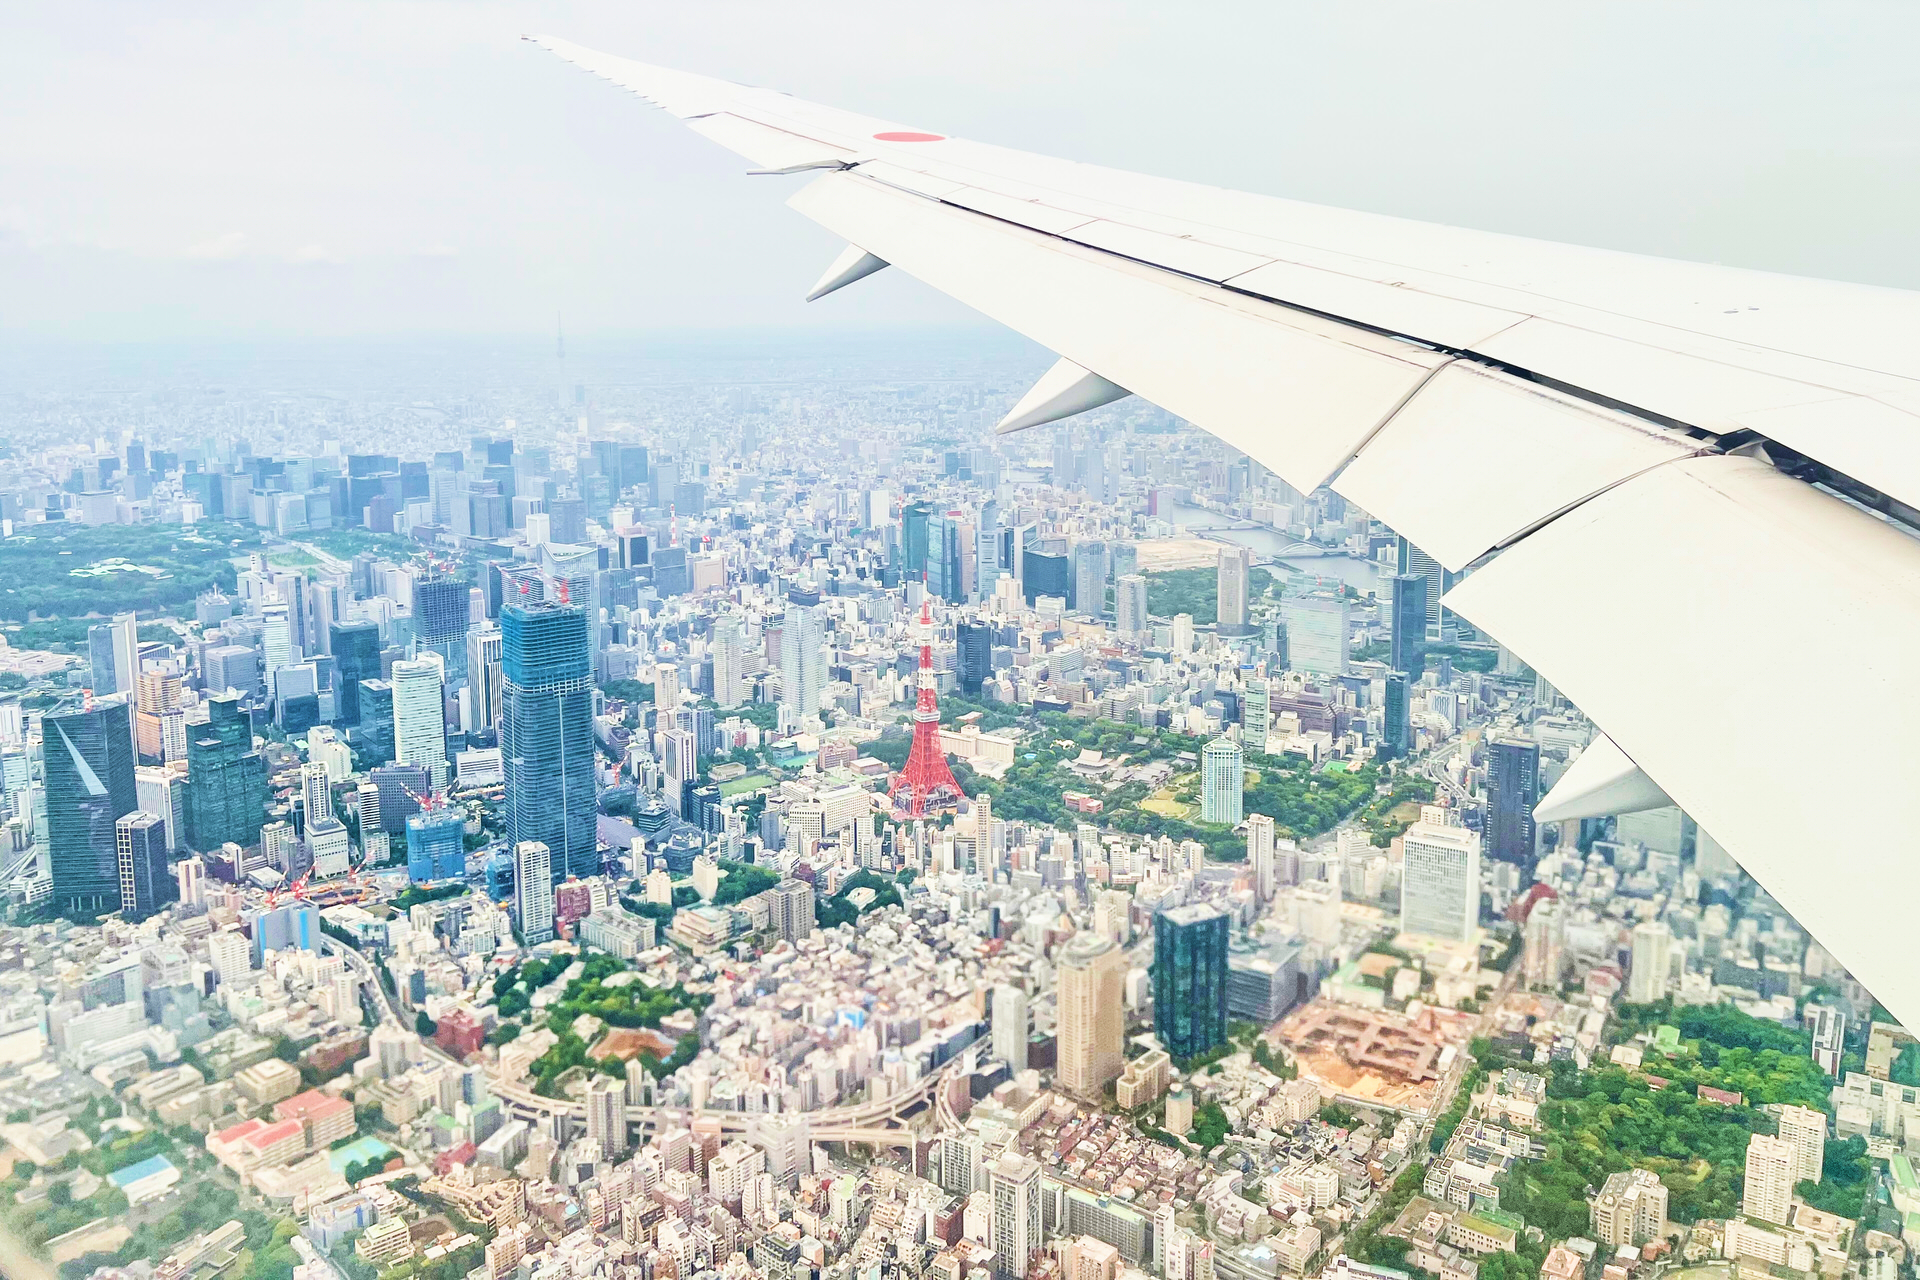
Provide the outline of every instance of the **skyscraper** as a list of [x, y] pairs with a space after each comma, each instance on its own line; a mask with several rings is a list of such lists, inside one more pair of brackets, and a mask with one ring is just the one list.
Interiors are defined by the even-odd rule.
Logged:
[[1405, 758], [1411, 748], [1412, 741], [1411, 734], [1408, 680], [1405, 673], [1394, 671], [1388, 673], [1384, 680], [1381, 755], [1387, 759]]
[[1530, 873], [1536, 861], [1536, 831], [1533, 813], [1538, 797], [1539, 746], [1525, 739], [1497, 738], [1488, 747], [1486, 822], [1488, 855], [1498, 861], [1516, 864]]
[[1422, 652], [1425, 641], [1427, 580], [1419, 575], [1404, 573], [1392, 578], [1390, 626], [1390, 665], [1393, 670], [1418, 676], [1424, 667]]
[[814, 932], [816, 925], [814, 888], [810, 881], [788, 876], [779, 881], [770, 892], [770, 904], [773, 930], [786, 941], [796, 943]]
[[1349, 642], [1349, 610], [1345, 599], [1329, 593], [1301, 596], [1288, 596], [1281, 601], [1280, 611], [1286, 637], [1286, 665], [1291, 670], [1329, 676], [1345, 675], [1348, 668]]
[[445, 714], [441, 663], [429, 659], [396, 661], [392, 668], [395, 762], [403, 764], [413, 764], [427, 769], [436, 787], [446, 784], [448, 770], [445, 735]]
[[1793, 1141], [1754, 1133], [1750, 1139], [1746, 1155], [1742, 1212], [1747, 1216], [1778, 1225], [1787, 1225], [1800, 1157]]
[[1252, 753], [1264, 753], [1271, 728], [1271, 686], [1265, 678], [1250, 676], [1244, 682], [1241, 703], [1242, 740], [1245, 751]]
[[380, 654], [381, 645], [378, 625], [372, 622], [335, 623], [329, 625], [329, 647], [334, 668], [335, 718], [339, 724], [355, 727], [361, 724], [360, 682], [367, 679], [379, 679], [382, 673]]
[[715, 624], [712, 645], [713, 679], [713, 695], [715, 703], [722, 708], [734, 707], [746, 701], [745, 664], [745, 645], [738, 621], [728, 616]]
[[48, 845], [56, 907], [65, 914], [80, 914], [117, 909], [121, 896], [116, 829], [117, 820], [136, 809], [137, 793], [130, 696], [95, 701], [89, 708], [44, 717], [43, 762]]
[[458, 809], [443, 804], [409, 815], [406, 820], [408, 876], [413, 883], [460, 878], [466, 873], [464, 814]]
[[1121, 1071], [1124, 1028], [1122, 991], [1127, 964], [1124, 953], [1109, 939], [1084, 930], [1062, 948], [1057, 969], [1057, 1051], [1056, 1080], [1062, 1089], [1083, 1097], [1096, 1097]]
[[93, 692], [98, 697], [125, 693], [132, 702], [138, 675], [138, 641], [135, 615], [130, 612], [115, 615], [111, 622], [94, 625], [88, 629], [89, 654]]
[[994, 1057], [1006, 1063], [1012, 1072], [1017, 1073], [1026, 1069], [1029, 1037], [1029, 1014], [1027, 997], [1024, 991], [1012, 985], [1000, 984], [992, 988], [991, 1041]]
[[1435, 805], [1423, 806], [1421, 819], [1408, 828], [1404, 836], [1404, 860], [1400, 930], [1407, 933], [1459, 942], [1471, 941], [1478, 927], [1480, 892], [1480, 836], [1454, 823], [1452, 811]]
[[669, 728], [660, 731], [664, 796], [677, 813], [686, 818], [689, 807], [690, 793], [696, 784], [698, 776], [698, 748], [696, 736], [691, 729]]
[[1099, 540], [1088, 540], [1076, 544], [1072, 551], [1072, 563], [1073, 571], [1071, 608], [1094, 618], [1103, 616], [1105, 609], [1105, 586], [1107, 570], [1106, 544]]
[[1202, 750], [1201, 822], [1237, 827], [1243, 817], [1245, 771], [1241, 746], [1236, 742], [1223, 736], [1208, 743]]
[[1793, 1146], [1797, 1157], [1795, 1181], [1819, 1181], [1822, 1174], [1828, 1120], [1826, 1112], [1788, 1103], [1781, 1108], [1779, 1123], [1779, 1137]]
[[786, 607], [781, 636], [782, 679], [781, 708], [789, 723], [797, 723], [819, 715], [821, 695], [825, 684], [825, 620], [818, 606], [791, 603]]
[[215, 850], [228, 841], [244, 846], [257, 844], [269, 796], [266, 761], [254, 748], [251, 721], [238, 694], [224, 693], [207, 697], [208, 721], [188, 726], [188, 777], [186, 785], [187, 844], [200, 853]]
[[1251, 563], [1251, 551], [1245, 547], [1234, 546], [1221, 549], [1218, 554], [1216, 581], [1217, 597], [1217, 624], [1221, 635], [1243, 634], [1248, 624]]
[[538, 841], [550, 851], [552, 880], [598, 873], [591, 668], [586, 639], [586, 614], [580, 607], [541, 602], [509, 605], [502, 610], [503, 676], [502, 752], [507, 778], [508, 835], [511, 842]]
[[596, 1074], [589, 1080], [585, 1098], [586, 1138], [598, 1145], [603, 1155], [610, 1161], [617, 1161], [626, 1153], [630, 1144], [626, 1113], [626, 1084], [624, 1079], [615, 1079]]
[[988, 1243], [993, 1251], [994, 1280], [1022, 1280], [1042, 1243], [1041, 1167], [1037, 1161], [1013, 1151], [1005, 1151], [989, 1166], [992, 1212]]
[[1276, 850], [1276, 824], [1271, 816], [1255, 813], [1246, 818], [1247, 834], [1248, 864], [1252, 872], [1256, 898], [1263, 903], [1272, 899], [1276, 888], [1275, 854]]
[[1116, 631], [1122, 639], [1137, 640], [1149, 633], [1150, 627], [1147, 600], [1147, 579], [1140, 574], [1126, 574], [1116, 579], [1115, 596]]
[[415, 577], [411, 586], [414, 635], [420, 648], [441, 657], [447, 687], [456, 687], [467, 680], [466, 634], [469, 624], [469, 602], [472, 584], [467, 578], [435, 566]]
[[1442, 622], [1442, 610], [1440, 601], [1448, 585], [1446, 571], [1437, 561], [1402, 536], [1396, 547], [1398, 573], [1403, 576], [1412, 575], [1424, 583], [1418, 599], [1418, 612], [1423, 620], [1423, 634], [1439, 635]]
[[550, 851], [542, 841], [519, 841], [514, 847], [514, 870], [516, 919], [523, 940], [529, 946], [552, 939], [553, 935], [555, 879]]
[[922, 501], [904, 505], [901, 513], [902, 537], [906, 575], [909, 580], [918, 581], [928, 572], [929, 545], [928, 522], [932, 513], [931, 507]]
[[968, 697], [978, 697], [991, 673], [992, 628], [986, 622], [964, 621], [956, 624], [957, 676], [962, 694]]
[[503, 699], [502, 680], [502, 638], [498, 625], [490, 623], [475, 628], [467, 636], [467, 674], [471, 711], [475, 729], [498, 731]]
[[136, 810], [119, 818], [115, 824], [116, 858], [122, 918], [130, 922], [146, 919], [171, 899], [175, 884], [169, 872], [165, 820], [157, 814]]
[[1176, 1060], [1186, 1060], [1227, 1042], [1228, 915], [1214, 906], [1196, 903], [1158, 911], [1154, 918], [1154, 956], [1152, 968], [1155, 1031], [1163, 1048]]
[[1667, 925], [1659, 921], [1647, 921], [1635, 926], [1632, 932], [1631, 965], [1626, 999], [1632, 1003], [1653, 1003], [1666, 993], [1673, 935]]

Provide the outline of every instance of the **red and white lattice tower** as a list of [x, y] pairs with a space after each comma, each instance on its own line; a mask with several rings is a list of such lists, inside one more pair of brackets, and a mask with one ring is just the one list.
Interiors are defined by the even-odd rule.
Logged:
[[889, 793], [897, 816], [904, 818], [924, 818], [933, 808], [956, 807], [962, 793], [950, 769], [939, 739], [939, 716], [931, 654], [931, 623], [929, 605], [923, 600], [922, 631], [912, 746], [904, 768], [894, 777]]

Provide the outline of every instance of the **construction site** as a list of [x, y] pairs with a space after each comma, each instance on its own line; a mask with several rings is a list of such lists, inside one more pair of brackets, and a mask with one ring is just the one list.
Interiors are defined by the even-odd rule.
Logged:
[[1328, 1092], [1376, 1105], [1411, 1112], [1424, 1112], [1431, 1106], [1439, 1080], [1465, 1046], [1472, 1019], [1427, 1007], [1412, 1015], [1344, 1004], [1321, 997], [1295, 1010], [1279, 1024], [1278, 1039], [1290, 1051], [1304, 1078], [1314, 1079]]

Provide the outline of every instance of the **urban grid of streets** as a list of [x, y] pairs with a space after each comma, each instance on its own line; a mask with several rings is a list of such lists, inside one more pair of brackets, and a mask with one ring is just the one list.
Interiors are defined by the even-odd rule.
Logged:
[[[986, 430], [1038, 370], [1028, 351], [959, 339], [864, 361], [798, 349], [503, 360], [499, 352], [364, 353], [342, 372], [211, 357], [194, 382], [119, 388], [75, 369], [41, 368], [8, 393], [0, 485], [0, 763], [9, 833], [0, 970], [1, 1244], [14, 1277], [767, 1278], [1436, 1276], [1450, 1280], [1903, 1276], [1920, 1197], [1908, 1153], [1920, 1070], [1915, 1044], [1705, 833], [1673, 809], [1540, 829], [1532, 805], [1594, 735], [1579, 710], [1439, 602], [1450, 582], [1419, 550], [1330, 492], [1300, 494], [1250, 460], [1137, 403], [1009, 439]], [[896, 793], [923, 681], [943, 711], [931, 740], [965, 790], [916, 821]]]

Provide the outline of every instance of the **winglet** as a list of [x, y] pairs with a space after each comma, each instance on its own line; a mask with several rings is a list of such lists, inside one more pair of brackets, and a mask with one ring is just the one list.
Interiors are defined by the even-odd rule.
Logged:
[[809, 302], [816, 300], [887, 267], [890, 263], [855, 245], [849, 244], [807, 294], [805, 300]]
[[1533, 812], [1536, 822], [1558, 822], [1673, 806], [1674, 801], [1607, 736], [1601, 733], [1571, 765]]
[[1063, 357], [1044, 374], [996, 427], [995, 434], [1006, 434], [1055, 421], [1100, 407], [1131, 395], [1130, 391]]

